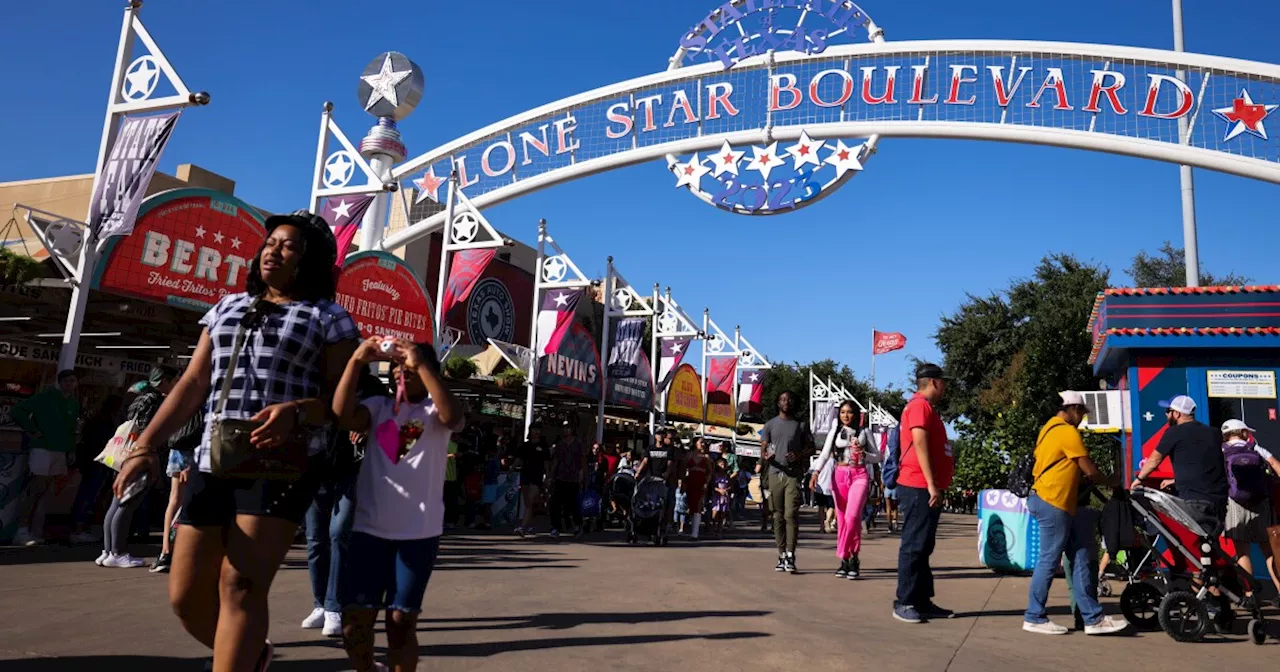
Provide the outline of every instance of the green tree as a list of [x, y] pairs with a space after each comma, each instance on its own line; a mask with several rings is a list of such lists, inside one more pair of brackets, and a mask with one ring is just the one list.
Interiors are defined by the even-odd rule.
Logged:
[[[1183, 248], [1173, 246], [1170, 241], [1165, 241], [1158, 252], [1153, 255], [1141, 250], [1133, 259], [1127, 273], [1136, 287], [1185, 287], [1185, 252]], [[1224, 286], [1247, 285], [1252, 279], [1232, 273], [1217, 277], [1205, 270], [1202, 265], [1200, 272], [1200, 286]]]

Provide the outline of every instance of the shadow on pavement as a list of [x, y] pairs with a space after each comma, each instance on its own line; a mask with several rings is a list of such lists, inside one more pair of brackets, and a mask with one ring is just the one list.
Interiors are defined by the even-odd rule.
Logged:
[[[30, 658], [15, 660], [0, 661], [0, 667], [7, 672], [61, 672], [67, 670], [128, 670], [132, 672], [179, 672], [204, 670], [205, 658], [198, 659], [152, 656], [82, 656], [47, 658]], [[277, 657], [270, 665], [271, 672], [334, 672], [350, 670], [352, 665], [347, 659], [305, 660], [281, 659]]]
[[603, 646], [614, 646], [634, 644], [646, 644], [695, 640], [724, 641], [752, 639], [769, 637], [769, 633], [757, 632], [731, 632], [705, 635], [685, 634], [659, 635], [611, 636], [525, 640], [471, 644], [428, 645], [423, 647], [424, 657], [487, 657], [504, 653], [576, 647]]
[[[726, 618], [759, 617], [769, 615], [770, 611], [670, 611], [672, 612], [600, 613], [547, 613], [528, 616], [454, 619], [419, 619], [420, 630], [436, 632], [484, 630], [507, 630], [533, 628], [538, 629], [561, 630], [591, 624], [634, 624], [670, 622], [702, 618]], [[469, 624], [449, 627], [435, 627], [435, 623], [456, 623]]]

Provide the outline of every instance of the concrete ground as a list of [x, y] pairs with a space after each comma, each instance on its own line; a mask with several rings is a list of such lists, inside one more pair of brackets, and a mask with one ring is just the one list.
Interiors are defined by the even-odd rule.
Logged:
[[[864, 578], [856, 582], [834, 579], [834, 537], [816, 534], [816, 520], [806, 511], [798, 576], [775, 573], [773, 543], [755, 531], [740, 530], [723, 540], [694, 543], [674, 539], [668, 548], [628, 547], [614, 531], [556, 543], [543, 536], [524, 541], [498, 532], [447, 536], [428, 594], [420, 628], [425, 670], [518, 670], [522, 672], [593, 670], [729, 670], [736, 669], [1017, 671], [1075, 669], [1216, 669], [1228, 664], [1232, 670], [1276, 669], [1280, 641], [1256, 647], [1240, 635], [1180, 645], [1159, 631], [1104, 638], [1074, 632], [1058, 638], [1022, 633], [1028, 578], [996, 575], [976, 564], [976, 523], [972, 517], [946, 515], [933, 562], [938, 575], [938, 603], [958, 611], [957, 619], [910, 626], [891, 619], [898, 540], [880, 531], [869, 536], [862, 550]], [[91, 564], [97, 548], [0, 548], [0, 672], [59, 672], [67, 670], [130, 670], [135, 672], [199, 670], [207, 651], [186, 636], [168, 608], [165, 579], [140, 570], [102, 569]], [[297, 626], [312, 606], [304, 548], [292, 551], [273, 586], [271, 631], [277, 655], [272, 672], [350, 670], [338, 642]], [[1052, 596], [1054, 619], [1070, 626], [1065, 585], [1057, 581]], [[1271, 636], [1280, 637], [1280, 615], [1272, 608]], [[1112, 613], [1119, 611], [1114, 598], [1105, 601]]]

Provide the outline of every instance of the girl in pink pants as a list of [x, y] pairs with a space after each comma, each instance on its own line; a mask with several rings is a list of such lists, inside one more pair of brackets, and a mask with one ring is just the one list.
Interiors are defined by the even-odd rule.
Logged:
[[833, 479], [834, 499], [839, 521], [836, 552], [842, 563], [835, 574], [838, 578], [857, 579], [860, 575], [860, 563], [858, 557], [860, 549], [862, 524], [861, 517], [869, 490], [870, 478], [867, 466], [881, 461], [881, 453], [859, 434], [853, 423], [857, 413], [852, 402], [845, 402], [839, 409], [839, 424], [828, 436], [815, 469], [814, 481], [829, 460], [835, 460], [836, 467]]

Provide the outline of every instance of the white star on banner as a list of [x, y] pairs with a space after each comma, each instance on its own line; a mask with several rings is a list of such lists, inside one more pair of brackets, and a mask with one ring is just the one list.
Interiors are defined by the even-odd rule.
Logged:
[[683, 349], [683, 345], [679, 343], [672, 344], [672, 349], [674, 353], [680, 353]]
[[204, 238], [206, 231], [203, 227], [197, 226], [194, 230], [196, 236], [200, 238]]
[[766, 148], [761, 148], [757, 146], [751, 147], [754, 157], [747, 165], [747, 170], [755, 170], [759, 172], [767, 182], [770, 172], [776, 167], [782, 164], [783, 160], [778, 157], [776, 141]]
[[863, 167], [858, 158], [861, 151], [862, 144], [851, 148], [845, 145], [842, 140], [837, 140], [836, 145], [831, 154], [825, 159], [824, 163], [835, 167], [837, 180], [843, 177], [847, 171], [861, 171]]
[[242, 242], [238, 237], [233, 237], [230, 242], [233, 249], [239, 249]]
[[1155, 417], [1153, 413], [1149, 411], [1144, 414], [1144, 418], [1147, 422], [1151, 422], [1154, 418]]
[[810, 139], [806, 132], [802, 131], [802, 134], [797, 144], [790, 146], [786, 150], [794, 159], [795, 169], [799, 170], [803, 165], [811, 163], [816, 166], [820, 166], [821, 162], [818, 156], [818, 151], [825, 147], [826, 142], [820, 140], [816, 142]]
[[697, 153], [694, 153], [687, 164], [677, 163], [673, 169], [677, 176], [677, 181], [676, 188], [683, 186], [689, 186], [697, 189], [702, 177], [712, 169], [703, 165]]
[[339, 222], [345, 218], [350, 218], [350, 208], [352, 204], [348, 202], [343, 198], [338, 205], [334, 209], [335, 219]]
[[554, 302], [557, 307], [564, 307], [567, 303], [567, 297], [563, 292], [554, 296], [553, 299]]
[[213, 235], [214, 242], [220, 244], [223, 242], [225, 236], [220, 232], [215, 231]]
[[369, 110], [382, 99], [386, 99], [393, 106], [399, 106], [396, 86], [402, 82], [412, 74], [412, 70], [398, 71], [393, 71], [391, 59], [389, 52], [385, 57], [379, 72], [373, 75], [365, 75], [360, 78], [371, 86], [371, 93], [365, 105], [365, 111]]
[[447, 178], [438, 177], [435, 173], [433, 165], [429, 169], [419, 180], [413, 181], [413, 184], [417, 186], [419, 190], [415, 203], [419, 203], [428, 198], [435, 202], [439, 203], [438, 193], [439, 187], [447, 181]]
[[739, 163], [745, 155], [745, 151], [736, 151], [726, 140], [720, 150], [711, 158], [714, 168], [713, 176], [717, 177], [726, 172], [732, 173], [735, 177], [739, 175]]
[[753, 383], [758, 381], [758, 374], [754, 373], [753, 372], [750, 376], [750, 381]]

